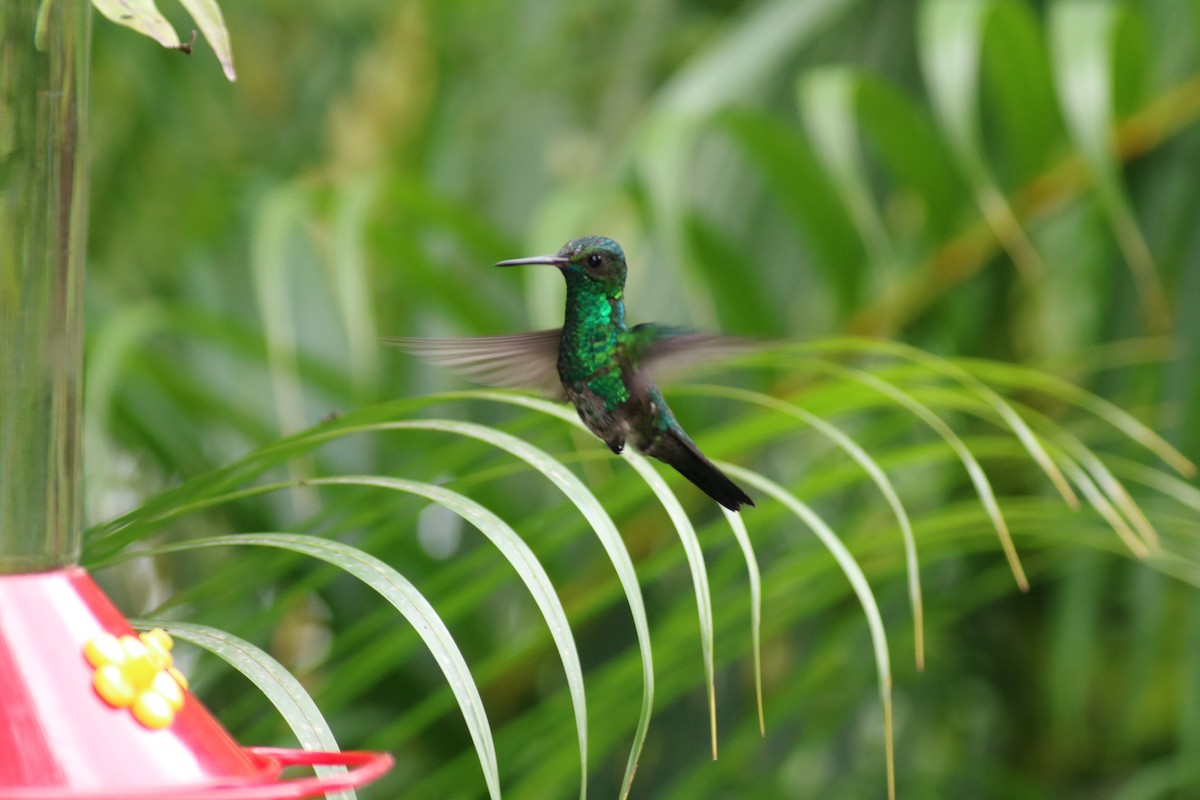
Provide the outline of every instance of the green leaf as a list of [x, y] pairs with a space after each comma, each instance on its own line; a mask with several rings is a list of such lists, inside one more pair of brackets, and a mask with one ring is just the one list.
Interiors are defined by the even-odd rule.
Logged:
[[[631, 558], [613, 522], [590, 490], [560, 462], [538, 448], [512, 435], [479, 424], [446, 420], [415, 420], [364, 426], [358, 430], [395, 430], [412, 429], [439, 430], [478, 439], [511, 453], [534, 467], [558, 487], [586, 518], [599, 539], [615, 569], [628, 602], [637, 634], [643, 669], [643, 702], [623, 781], [621, 797], [628, 796], [649, 725], [653, 705], [654, 683], [651, 647], [644, 603]], [[487, 392], [461, 393], [461, 395], [534, 406], [542, 401], [515, 395]], [[559, 408], [547, 403], [550, 408]]]
[[710, 221], [698, 214], [690, 214], [686, 222], [688, 245], [705, 282], [716, 296], [739, 297], [738, 302], [718, 304], [716, 311], [718, 328], [728, 331], [759, 331], [763, 333], [782, 334], [784, 329], [764, 330], [772, 319], [770, 288], [747, 280], [744, 271], [729, 268], [746, 260], [746, 248], [726, 232], [715, 227]]
[[833, 183], [854, 222], [876, 268], [894, 273], [897, 267], [894, 249], [870, 189], [861, 152], [856, 110], [859, 79], [853, 71], [839, 66], [807, 71], [797, 84], [801, 112], [815, 150], [833, 179]]
[[[500, 799], [499, 779], [494, 744], [485, 709], [465, 661], [452, 636], [431, 605], [411, 583], [392, 567], [371, 555], [348, 545], [308, 535], [279, 533], [259, 533], [216, 536], [155, 549], [155, 553], [244, 545], [268, 547], [292, 551], [324, 561], [354, 576], [375, 590], [399, 611], [423, 640], [444, 674], [457, 700], [478, 753], [490, 797]], [[141, 555], [137, 551], [129, 556]]]
[[976, 359], [965, 359], [960, 362], [964, 368], [983, 380], [1003, 385], [1038, 391], [1084, 410], [1109, 424], [1133, 441], [1150, 451], [1180, 474], [1190, 478], [1197, 474], [1196, 465], [1150, 427], [1108, 400], [1049, 373], [1017, 365]]
[[367, 216], [380, 191], [377, 176], [369, 176], [348, 181], [338, 192], [333, 228], [326, 250], [325, 265], [341, 322], [346, 334], [349, 375], [357, 398], [372, 398], [379, 369], [380, 349], [377, 344], [379, 334], [372, 305], [368, 271], [363, 244]]
[[914, 621], [915, 661], [918, 670], [923, 670], [925, 658], [923, 605], [915, 538], [909, 517], [893, 485], [877, 462], [855, 441], [841, 430], [820, 417], [792, 403], [761, 393], [734, 388], [708, 385], [692, 387], [698, 392], [707, 395], [733, 398], [779, 412], [804, 422], [833, 442], [863, 468], [883, 496], [897, 521], [905, 548], [909, 595]]
[[811, 0], [805, 3], [795, 3], [788, 0], [774, 0], [756, 7], [733, 23], [728, 31], [686, 65], [662, 91], [659, 101], [665, 113], [687, 115], [708, 115], [724, 105], [735, 103], [757, 88], [800, 47], [815, 40], [842, 15], [848, 13], [857, 3], [853, 0]]
[[[995, 113], [1002, 136], [987, 136], [993, 154], [994, 171], [1007, 167], [1001, 184], [1009, 187], [1036, 177], [1051, 165], [1051, 160], [1064, 146], [1064, 130], [1055, 94], [1047, 49], [1035, 13], [1027, 3], [1003, 0], [992, 3], [984, 28], [983, 61], [985, 83], [980, 113]], [[1001, 163], [1001, 153], [1007, 157], [1007, 163]]]
[[[686, 214], [696, 140], [701, 129], [697, 123], [726, 107], [740, 103], [801, 48], [816, 40], [826, 28], [857, 4], [852, 0], [810, 0], [801, 4], [790, 0], [770, 0], [737, 19], [715, 45], [699, 53], [664, 86], [644, 124], [635, 157], [635, 167], [646, 188], [647, 199], [660, 222], [661, 237], [671, 263], [686, 263]], [[700, 287], [688, 280], [682, 287], [697, 318], [713, 317]]]
[[968, 190], [950, 152], [925, 108], [917, 105], [909, 94], [876, 76], [861, 72], [858, 77], [857, 108], [862, 129], [880, 163], [898, 184], [884, 201], [890, 207], [906, 199], [901, 189], [914, 191], [921, 205], [908, 221], [910, 230], [899, 229], [893, 236], [900, 246], [902, 232], [912, 241], [907, 248], [926, 247], [948, 239], [960, 230], [970, 211], [962, 201]]
[[1171, 309], [1154, 260], [1136, 219], [1131, 201], [1121, 179], [1121, 163], [1111, 141], [1117, 112], [1113, 85], [1124, 48], [1133, 47], [1131, 30], [1134, 20], [1123, 5], [1107, 0], [1065, 0], [1052, 5], [1049, 23], [1057, 87], [1069, 133], [1097, 183], [1102, 204], [1112, 223], [1118, 244], [1131, 270], [1148, 329], [1153, 332], [1169, 331], [1173, 326]]
[[857, 562], [831, 528], [801, 500], [778, 484], [755, 472], [727, 463], [718, 463], [719, 467], [735, 478], [773, 497], [803, 521], [817, 536], [836, 561], [852, 587], [862, 607], [869, 629], [875, 656], [879, 691], [885, 734], [885, 754], [887, 766], [888, 798], [892, 800], [896, 798], [893, 733], [892, 680], [886, 634], [880, 612], [873, 593]]
[[[223, 660], [251, 681], [276, 708], [296, 737], [303, 749], [313, 751], [338, 752], [339, 748], [333, 733], [308, 691], [285, 667], [267, 653], [254, 645], [225, 631], [203, 625], [169, 620], [129, 620], [136, 629], [143, 630], [162, 628], [173, 637], [204, 648]], [[355, 800], [356, 794], [352, 789], [335, 793], [326, 793], [327, 800]], [[318, 775], [345, 772], [345, 766], [319, 766], [314, 768]]]
[[[430, 484], [378, 476], [340, 476], [315, 479], [310, 483], [317, 485], [352, 485], [371, 486], [416, 494], [448, 508], [481, 531], [495, 545], [514, 568], [530, 592], [548, 625], [564, 667], [575, 715], [581, 762], [580, 799], [587, 798], [587, 711], [582, 668], [566, 614], [548, 576], [534, 553], [512, 527], [482, 505], [459, 493]], [[445, 427], [438, 426], [433, 429], [461, 432], [456, 423]]]
[[234, 67], [230, 39], [217, 0], [180, 0], [181, 4], [187, 9], [214, 51], [228, 80], [236, 81], [236, 73]]
[[754, 666], [755, 690], [759, 732], [761, 736], [765, 736], [765, 722], [763, 704], [761, 642], [762, 604], [762, 582], [757, 558], [743, 518], [740, 513], [721, 508], [743, 554], [748, 573], [748, 582], [751, 593], [751, 627], [752, 647]]
[[991, 519], [1015, 580], [1023, 592], [1029, 589], [1028, 581], [1015, 548], [1010, 531], [997, 501], [995, 493], [980, 463], [949, 425], [925, 405], [909, 394], [875, 375], [860, 370], [824, 362], [810, 362], [810, 368], [836, 375], [872, 388], [908, 410], [930, 427], [950, 446], [964, 466], [982, 504]]
[[[1097, 484], [1077, 462], [1062, 451], [1060, 458], [1068, 475], [1075, 483], [1088, 501], [1114, 530], [1134, 555], [1143, 559], [1149, 556], [1150, 550], [1147, 546], [1149, 543], [1138, 537], [1125, 519], [1110, 501], [1108, 495], [1101, 491]], [[1157, 544], [1156, 537], [1153, 544]]]
[[1019, 440], [1033, 459], [1042, 469], [1068, 505], [1074, 508], [1078, 506], [1078, 501], [1054, 461], [1046, 452], [1038, 439], [1022, 418], [1009, 403], [970, 372], [952, 362], [903, 343], [868, 339], [840, 338], [806, 344], [801, 348], [822, 352], [845, 350], [889, 355], [918, 363], [952, 379], [975, 394], [992, 407]]
[[[417, 494], [452, 510], [473, 524], [491, 540], [517, 570], [544, 614], [564, 663], [579, 736], [581, 798], [586, 796], [586, 712], [581, 669], [565, 614], [547, 577], [532, 552], [509, 526], [489, 511], [468, 498], [438, 486], [379, 476], [340, 476], [309, 480], [308, 485], [348, 485], [374, 487]], [[105, 563], [111, 564], [135, 558], [235, 543], [256, 544], [236, 537], [221, 537], [219, 541], [205, 540], [129, 551]], [[190, 510], [219, 505], [238, 498], [265, 494], [283, 489], [295, 489], [294, 481], [262, 485], [224, 495], [210, 496], [192, 506]], [[353, 428], [346, 432], [359, 432], [361, 428]], [[178, 509], [172, 516], [178, 516]]]
[[819, 269], [829, 290], [836, 298], [843, 313], [851, 313], [858, 280], [851, 266], [865, 262], [865, 248], [843, 203], [831, 203], [828, 198], [838, 190], [799, 131], [768, 115], [740, 109], [720, 114], [713, 123], [725, 132], [758, 171], [767, 188], [774, 193], [791, 223], [808, 247], [814, 268]]
[[996, 0], [927, 0], [921, 5], [918, 23], [918, 50], [932, 106], [971, 187], [977, 204], [995, 235], [1003, 245], [1026, 280], [1035, 280], [1047, 267], [1029, 239], [990, 170], [980, 134], [979, 109], [980, 62], [986, 24]]
[[691, 522], [678, 499], [645, 457], [633, 452], [623, 452], [624, 457], [649, 486], [667, 512], [679, 536], [691, 572], [696, 600], [709, 708], [712, 754], [714, 761], [718, 756], [715, 684], [713, 658], [713, 631], [712, 608], [707, 572], [701, 547]]
[[110, 20], [130, 28], [153, 39], [165, 47], [180, 50], [181, 42], [173, 27], [158, 10], [153, 0], [93, 0], [93, 6]]
[[[708, 690], [713, 757], [717, 756], [715, 689], [713, 666], [713, 630], [711, 602], [706, 569], [701, 549], [693, 527], [678, 499], [644, 457], [627, 450], [621, 454], [648, 484], [668, 513], [680, 538], [693, 579]], [[759, 629], [761, 625], [761, 593], [759, 572], [753, 549], [740, 517], [735, 511], [727, 515], [746, 562], [752, 595], [752, 630], [755, 659], [756, 689], [760, 726], [763, 720]], [[485, 399], [517, 404], [557, 418], [581, 430], [585, 430], [577, 414], [564, 406], [529, 397], [488, 392], [472, 393]]]
[[[158, 10], [153, 0], [92, 0], [93, 6], [109, 19], [134, 30], [155, 40], [165, 47], [191, 52], [191, 44], [182, 44], [173, 27]], [[219, 6], [215, 0], [180, 0], [181, 4], [186, 8], [202, 33], [213, 49], [228, 80], [236, 81], [230, 40]]]
[[[262, 207], [255, 225], [251, 268], [259, 311], [262, 318], [276, 419], [282, 434], [293, 434], [307, 427], [304, 387], [299, 375], [297, 321], [293, 319], [294, 304], [292, 286], [296, 278], [294, 265], [297, 260], [294, 251], [300, 238], [308, 196], [294, 185], [275, 188]], [[315, 465], [310, 458], [302, 456], [292, 459], [287, 466], [290, 477], [298, 480], [314, 474]], [[292, 497], [297, 513], [307, 516], [317, 509], [317, 501], [311, 490], [301, 489]]]
[[[1021, 414], [1036, 421], [1049, 445], [1058, 456], [1058, 460], [1100, 515], [1112, 524], [1113, 528], [1137, 557], [1144, 558], [1159, 546], [1159, 534], [1121, 483], [1091, 449], [1062, 427], [1029, 407], [1024, 407]], [[937, 389], [918, 389], [913, 392], [927, 403], [940, 403], [947, 407], [965, 410], [986, 417], [990, 409], [957, 392], [947, 393]], [[1115, 515], [1114, 505], [1122, 510], [1137, 530], [1136, 536], [1123, 516]]]

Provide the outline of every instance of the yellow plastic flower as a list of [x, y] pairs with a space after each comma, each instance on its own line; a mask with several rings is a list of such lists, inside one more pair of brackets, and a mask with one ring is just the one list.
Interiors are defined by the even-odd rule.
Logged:
[[119, 637], [106, 633], [100, 634], [85, 643], [84, 654], [88, 662], [94, 667], [93, 686], [101, 698], [113, 708], [129, 708], [136, 719], [147, 728], [158, 729], [169, 726], [184, 703], [188, 685], [186, 679], [173, 665], [171, 636], [161, 629], [153, 629], [137, 637], [128, 635]]

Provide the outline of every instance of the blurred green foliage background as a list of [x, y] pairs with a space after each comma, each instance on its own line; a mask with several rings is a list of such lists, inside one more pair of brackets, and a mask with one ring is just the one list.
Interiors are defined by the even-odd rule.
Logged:
[[[550, 251], [586, 232], [614, 236], [630, 255], [629, 316], [800, 342], [856, 335], [888, 337], [956, 361], [1006, 395], [1050, 441], [1062, 429], [1102, 455], [1163, 541], [1147, 560], [1134, 559], [1094, 508], [1070, 510], [1030, 458], [965, 389], [901, 360], [838, 351], [723, 373], [719, 381], [780, 395], [852, 433], [886, 470], [914, 520], [925, 589], [926, 669], [917, 672], [898, 523], [861, 470], [807, 427], [729, 398], [667, 393], [705, 452], [761, 471], [818, 509], [859, 560], [877, 595], [893, 652], [898, 796], [905, 798], [1182, 798], [1200, 795], [1200, 497], [1182, 459], [1167, 463], [1020, 369], [1031, 366], [1123, 407], [1193, 460], [1200, 458], [1200, 251], [1198, 3], [635, 0], [405, 2], [261, 0], [223, 5], [240, 79], [228, 84], [203, 43], [189, 59], [97, 18], [94, 26], [87, 381], [87, 514], [96, 525], [329, 416], [461, 385], [377, 344], [377, 337], [488, 335], [558, 325], [562, 301], [558, 275], [490, 270], [495, 260]], [[745, 566], [716, 507], [671, 475], [704, 543], [714, 601], [720, 758], [712, 762], [692, 580], [665, 514], [639, 480], [594, 442], [538, 415], [462, 400], [438, 407], [439, 415], [483, 421], [525, 437], [575, 467], [619, 523], [646, 593], [659, 693], [633, 796], [664, 798], [886, 797], [876, 670], [861, 610], [835, 562], [799, 523], [766, 499], [744, 515], [763, 570], [766, 738], [757, 731]], [[128, 613], [212, 624], [264, 647], [302, 679], [344, 747], [394, 751], [397, 769], [362, 797], [475, 798], [486, 792], [464, 723], [434, 662], [396, 612], [343, 573], [292, 554], [244, 547], [132, 561], [99, 573]], [[543, 622], [510, 568], [468, 527], [417, 497], [327, 485], [228, 503], [160, 525], [159, 541], [233, 532], [300, 531], [347, 541], [391, 564], [430, 597], [470, 663], [495, 734], [505, 798], [564, 798], [577, 790], [579, 761], [562, 673]], [[275, 465], [277, 475], [382, 474], [446, 483], [509, 521], [543, 561], [570, 616], [588, 687], [591, 796], [616, 794], [638, 711], [636, 639], [610, 564], [558, 490], [487, 446], [426, 431], [355, 436]], [[1020, 592], [960, 461], [928, 425], [819, 363], [864, 367], [910, 390], [944, 415], [988, 471], [1033, 588]], [[288, 742], [289, 734], [261, 693], [213, 658], [188, 666], [200, 695], [244, 743]]]

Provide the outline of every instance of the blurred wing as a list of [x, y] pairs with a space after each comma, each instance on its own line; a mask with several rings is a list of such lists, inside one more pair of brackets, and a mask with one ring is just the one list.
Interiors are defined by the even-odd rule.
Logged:
[[636, 370], [649, 372], [656, 382], [667, 382], [677, 379], [683, 374], [714, 365], [721, 361], [763, 349], [772, 343], [717, 334], [692, 331], [649, 323], [636, 326], [630, 331], [633, 335], [632, 361]]
[[559, 401], [567, 400], [557, 370], [557, 362], [561, 328], [501, 336], [453, 339], [433, 339], [386, 337], [382, 340], [439, 367], [445, 367], [475, 382], [498, 387], [532, 390]]

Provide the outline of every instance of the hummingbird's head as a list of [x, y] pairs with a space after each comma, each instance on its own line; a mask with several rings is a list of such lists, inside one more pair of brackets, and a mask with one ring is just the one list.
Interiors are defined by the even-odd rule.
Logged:
[[497, 266], [512, 266], [532, 264], [545, 264], [557, 267], [563, 274], [569, 287], [587, 287], [603, 291], [607, 294], [618, 294], [623, 290], [627, 271], [625, 256], [619, 244], [610, 238], [592, 235], [579, 238], [568, 242], [554, 255], [515, 259], [498, 262]]

